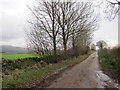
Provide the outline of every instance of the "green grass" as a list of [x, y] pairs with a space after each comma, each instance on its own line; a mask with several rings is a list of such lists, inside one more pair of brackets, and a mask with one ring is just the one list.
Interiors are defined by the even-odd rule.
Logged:
[[0, 57], [2, 57], [2, 53], [0, 53]]
[[7, 59], [16, 59], [21, 58], [34, 57], [39, 57], [37, 55], [33, 55], [28, 53], [12, 53], [14, 54], [8, 53], [2, 53], [4, 54], [0, 54], [0, 57]]
[[113, 72], [116, 73], [117, 73], [117, 70], [112, 66], [114, 65], [111, 65], [108, 61], [108, 59], [104, 58], [102, 58], [102, 60], [101, 65]]
[[77, 58], [75, 58], [63, 61], [59, 63], [45, 66], [46, 67], [42, 67], [38, 69], [33, 69], [29, 68], [22, 70], [18, 70], [18, 73], [14, 73], [13, 75], [13, 72], [10, 76], [9, 74], [6, 78], [3, 78], [3, 82], [2, 83], [3, 87], [12, 88], [10, 87], [15, 87], [17, 85], [22, 84], [26, 82], [28, 82], [32, 80], [37, 78], [38, 77], [45, 75], [50, 72], [54, 71], [61, 68], [62, 67], [64, 67], [75, 63], [79, 62], [83, 60], [89, 56], [89, 54], [87, 55], [80, 56]]
[[120, 74], [120, 47], [116, 48], [114, 48], [110, 50], [106, 49], [100, 50], [99, 53], [99, 57], [101, 61], [101, 65], [106, 68], [112, 72]]

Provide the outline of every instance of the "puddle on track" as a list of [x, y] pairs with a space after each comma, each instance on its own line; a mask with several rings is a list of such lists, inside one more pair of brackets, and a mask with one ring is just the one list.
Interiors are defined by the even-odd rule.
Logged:
[[118, 88], [120, 90], [120, 85], [113, 80], [107, 75], [105, 74], [101, 71], [96, 71], [96, 74], [101, 83], [100, 82], [100, 87], [105, 88], [105, 87], [112, 88], [113, 87], [114, 88]]

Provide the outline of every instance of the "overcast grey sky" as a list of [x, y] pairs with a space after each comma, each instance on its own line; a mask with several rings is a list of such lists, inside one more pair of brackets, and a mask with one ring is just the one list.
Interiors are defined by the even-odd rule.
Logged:
[[[27, 20], [30, 12], [26, 6], [26, 4], [32, 6], [34, 4], [33, 0], [0, 0], [0, 22], [1, 20], [0, 25], [0, 45], [10, 45], [15, 46], [24, 47], [26, 46], [25, 35], [25, 31], [24, 33], [25, 28], [29, 27], [27, 25]], [[99, 23], [99, 29], [96, 31], [94, 33], [93, 43], [95, 43], [100, 40], [104, 40], [105, 41], [111, 46], [115, 46], [118, 42], [118, 24], [117, 17], [115, 20], [111, 21], [111, 22], [105, 19], [104, 20], [104, 16], [105, 15], [101, 14], [102, 19]], [[99, 12], [99, 9], [98, 10]]]

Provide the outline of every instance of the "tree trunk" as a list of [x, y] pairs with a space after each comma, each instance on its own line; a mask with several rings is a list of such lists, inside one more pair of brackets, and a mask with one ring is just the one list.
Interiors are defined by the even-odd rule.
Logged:
[[[67, 52], [67, 47], [66, 43], [67, 45], [66, 39], [65, 26], [65, 12], [63, 10], [63, 25], [62, 32], [63, 36], [62, 34], [63, 38], [63, 40], [64, 52], [65, 57], [67, 54], [66, 50]], [[65, 9], [65, 8], [64, 7], [64, 9]]]
[[56, 41], [55, 28], [54, 29], [55, 25], [55, 19], [54, 21], [55, 17], [55, 13], [53, 12], [55, 12], [54, 7], [54, 2], [52, 2], [52, 19], [53, 17], [52, 23], [52, 27], [53, 31], [52, 29], [53, 39], [53, 50], [54, 58], [54, 62], [57, 63], [56, 58]]
[[54, 59], [55, 63], [57, 63], [56, 56], [56, 38], [54, 38], [53, 40], [53, 44], [54, 50], [53, 48]]

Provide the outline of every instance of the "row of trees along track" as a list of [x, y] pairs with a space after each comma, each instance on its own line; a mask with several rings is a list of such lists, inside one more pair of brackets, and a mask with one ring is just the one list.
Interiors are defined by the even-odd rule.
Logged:
[[28, 6], [29, 9], [31, 10], [32, 18], [28, 21], [30, 25], [30, 28], [31, 30], [27, 32], [28, 40], [28, 45], [30, 49], [31, 50], [35, 52], [41, 56], [45, 56], [52, 55], [54, 56], [54, 62], [57, 62], [56, 57], [57, 55], [61, 53], [65, 55], [65, 58], [68, 54], [68, 52], [73, 54], [71, 55], [77, 55], [87, 53], [88, 48], [91, 42], [92, 34], [92, 33], [96, 28], [97, 22], [97, 18], [94, 14], [92, 3], [88, 2], [75, 2], [69, 1], [71, 2], [62, 1], [64, 2], [54, 1], [45, 1], [37, 0], [37, 5], [36, 5], [32, 8]]

